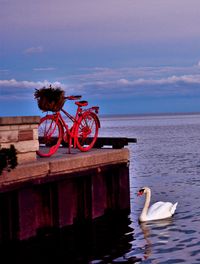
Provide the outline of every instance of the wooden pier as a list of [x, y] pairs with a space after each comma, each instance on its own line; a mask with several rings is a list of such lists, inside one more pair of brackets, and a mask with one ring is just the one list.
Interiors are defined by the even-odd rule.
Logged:
[[[130, 142], [137, 142], [133, 139], [110, 139], [102, 138], [97, 140], [97, 146], [90, 151], [82, 153], [78, 150], [73, 150], [70, 155], [67, 148], [61, 147], [56, 154], [48, 158], [44, 158], [36, 157], [36, 159], [21, 163], [13, 170], [9, 172], [5, 171], [0, 176], [0, 244], [6, 241], [19, 240], [26, 240], [30, 238], [35, 237], [43, 230], [67, 227], [86, 220], [91, 221], [111, 212], [130, 212], [129, 168], [129, 149], [123, 147]], [[31, 134], [26, 124], [24, 129], [24, 133], [20, 132], [21, 138], [26, 142]], [[1, 134], [5, 137], [0, 134], [0, 139], [5, 140], [6, 133]], [[6, 129], [1, 127], [0, 133]], [[32, 125], [35, 130], [35, 125]], [[22, 146], [17, 142], [18, 145]]]

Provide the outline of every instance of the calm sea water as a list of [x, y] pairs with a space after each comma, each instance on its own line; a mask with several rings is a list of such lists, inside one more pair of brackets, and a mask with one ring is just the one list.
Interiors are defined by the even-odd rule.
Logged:
[[[129, 216], [114, 219], [107, 219], [92, 226], [80, 226], [72, 231], [49, 237], [44, 237], [32, 243], [16, 245], [6, 253], [6, 258], [13, 257], [20, 263], [47, 263], [51, 262], [59, 263], [100, 264], [123, 263], [150, 263], [154, 264], [171, 263], [177, 263], [200, 264], [200, 258], [200, 114], [194, 115], [133, 116], [101, 118], [101, 125], [100, 136], [126, 137], [137, 138], [137, 143], [130, 143], [128, 147], [130, 151], [130, 180], [131, 202], [131, 212]], [[161, 201], [179, 202], [175, 215], [171, 219], [141, 224], [137, 222], [144, 203], [144, 197], [136, 197], [137, 190], [144, 186], [149, 186], [152, 190], [152, 202]], [[0, 254], [4, 252], [3, 247]]]
[[[132, 238], [129, 241], [131, 248], [124, 254], [112, 261], [118, 263], [194, 263], [200, 263], [200, 115], [195, 114], [193, 115], [184, 115], [123, 117], [106, 118], [101, 120], [102, 125], [101, 136], [112, 136], [137, 137], [137, 144], [130, 144], [130, 176], [131, 198], [131, 209], [130, 222], [131, 231], [123, 236], [132, 234]], [[137, 197], [136, 193], [138, 188], [148, 185], [152, 190], [152, 197], [151, 202], [162, 201], [178, 202], [176, 213], [170, 220], [155, 221], [150, 223], [138, 224], [138, 217], [143, 207], [144, 201], [144, 197]]]

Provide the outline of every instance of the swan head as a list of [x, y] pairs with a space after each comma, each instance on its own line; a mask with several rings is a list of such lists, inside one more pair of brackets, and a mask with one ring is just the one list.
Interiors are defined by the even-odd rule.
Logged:
[[143, 196], [141, 195], [148, 193], [146, 192], [150, 192], [150, 188], [148, 187], [144, 187], [142, 188], [137, 192], [137, 196]]

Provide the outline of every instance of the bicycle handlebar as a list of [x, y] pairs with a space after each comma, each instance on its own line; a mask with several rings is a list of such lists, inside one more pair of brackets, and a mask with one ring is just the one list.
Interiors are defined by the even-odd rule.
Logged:
[[82, 96], [80, 95], [71, 95], [73, 96], [68, 96], [64, 98], [67, 100], [77, 100], [81, 99]]

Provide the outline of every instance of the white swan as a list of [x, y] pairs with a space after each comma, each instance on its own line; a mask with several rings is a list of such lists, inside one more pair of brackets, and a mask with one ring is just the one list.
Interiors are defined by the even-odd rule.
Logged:
[[174, 205], [170, 202], [162, 202], [160, 201], [155, 203], [149, 207], [150, 203], [151, 195], [151, 189], [148, 187], [144, 187], [138, 191], [137, 195], [140, 196], [144, 194], [146, 194], [146, 198], [144, 206], [142, 211], [139, 217], [139, 221], [142, 222], [154, 220], [165, 219], [171, 217], [175, 212], [178, 203], [177, 201]]

